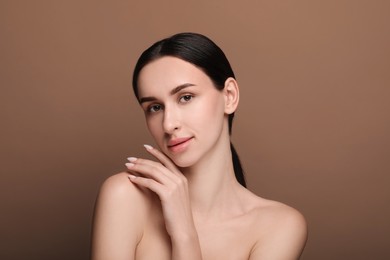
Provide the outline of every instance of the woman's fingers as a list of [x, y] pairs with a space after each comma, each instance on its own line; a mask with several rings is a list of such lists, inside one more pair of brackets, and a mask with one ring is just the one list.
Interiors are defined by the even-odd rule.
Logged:
[[144, 177], [151, 178], [160, 183], [168, 185], [173, 181], [170, 173], [169, 170], [159, 163], [150, 160], [134, 158], [135, 157], [130, 157], [128, 158], [129, 162], [125, 164], [129, 171], [139, 174], [140, 174]]
[[145, 144], [144, 146], [149, 153], [151, 154], [163, 164], [163, 165], [174, 173], [177, 174], [179, 174], [178, 170], [176, 166], [171, 160], [169, 157], [168, 157], [163, 153], [157, 149], [153, 148], [152, 146], [148, 145]]
[[136, 184], [149, 189], [154, 192], [160, 196], [163, 194], [164, 190], [164, 186], [156, 181], [152, 179], [148, 178], [144, 178], [139, 176], [134, 176], [136, 175], [129, 174], [128, 176], [131, 182], [132, 182]]
[[187, 193], [187, 181], [183, 174], [179, 171], [174, 163], [164, 154], [160, 151], [148, 145], [145, 145], [146, 150], [161, 162], [145, 159], [141, 159], [133, 157], [128, 157], [129, 163], [125, 163], [130, 173], [129, 177], [132, 182], [148, 188], [157, 193], [160, 197], [160, 199], [166, 199], [174, 194], [182, 194], [182, 195], [174, 195], [182, 198], [183, 193]]

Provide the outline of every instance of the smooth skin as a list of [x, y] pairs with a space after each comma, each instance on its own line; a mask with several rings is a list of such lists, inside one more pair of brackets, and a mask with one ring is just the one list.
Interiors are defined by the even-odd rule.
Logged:
[[[299, 259], [307, 238], [307, 231], [305, 219], [298, 211], [284, 204], [259, 197], [240, 185], [235, 178], [231, 156], [228, 126], [228, 115], [236, 110], [239, 100], [239, 91], [237, 82], [232, 78], [228, 78], [222, 91], [216, 89], [208, 76], [201, 70], [190, 63], [174, 57], [162, 57], [150, 63], [143, 68], [139, 77], [139, 93], [141, 105], [144, 111], [148, 128], [158, 147], [154, 148], [147, 145], [146, 150], [157, 160], [129, 157], [126, 166], [128, 171], [112, 176], [106, 180], [102, 186], [97, 200], [94, 219], [92, 247], [92, 260], [109, 259], [175, 259], [197, 260], [204, 259], [253, 259], [282, 260]], [[187, 140], [175, 145], [177, 140]]]

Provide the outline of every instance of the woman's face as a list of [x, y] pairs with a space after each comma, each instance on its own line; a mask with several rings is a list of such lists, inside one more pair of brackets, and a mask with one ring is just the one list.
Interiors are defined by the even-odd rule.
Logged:
[[188, 167], [194, 164], [213, 150], [220, 141], [223, 132], [228, 135], [227, 116], [224, 110], [225, 100], [223, 92], [215, 88], [210, 78], [201, 70], [192, 64], [178, 58], [166, 56], [158, 59], [148, 64], [141, 70], [138, 81], [139, 100], [144, 111], [148, 128], [160, 149], [180, 167]]

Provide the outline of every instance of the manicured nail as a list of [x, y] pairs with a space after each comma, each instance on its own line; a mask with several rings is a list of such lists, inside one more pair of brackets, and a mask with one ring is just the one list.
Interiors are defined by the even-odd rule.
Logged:
[[142, 145], [148, 150], [152, 150], [153, 148], [153, 147], [147, 144]]
[[135, 176], [130, 174], [129, 173], [128, 178], [132, 180], [138, 178]]
[[138, 159], [135, 157], [129, 157], [126, 159], [130, 162], [134, 162]]
[[126, 163], [126, 165], [125, 163], [126, 167], [130, 168], [134, 166], [134, 163]]

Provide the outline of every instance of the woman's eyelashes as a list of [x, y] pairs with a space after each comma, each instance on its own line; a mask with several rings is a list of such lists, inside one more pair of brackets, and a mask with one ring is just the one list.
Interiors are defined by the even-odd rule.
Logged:
[[155, 113], [161, 110], [162, 109], [162, 105], [158, 104], [153, 104], [147, 107], [147, 112], [150, 113]]
[[[152, 113], [156, 113], [164, 109], [164, 107], [162, 104], [154, 103], [153, 103], [146, 107], [146, 112], [150, 114]], [[178, 97], [178, 103], [181, 104], [185, 104], [191, 102], [194, 97], [194, 95], [192, 94], [183, 94]]]
[[181, 103], [185, 103], [189, 102], [193, 99], [194, 95], [190, 94], [184, 94], [186, 95], [181, 95], [179, 99], [180, 104]]

